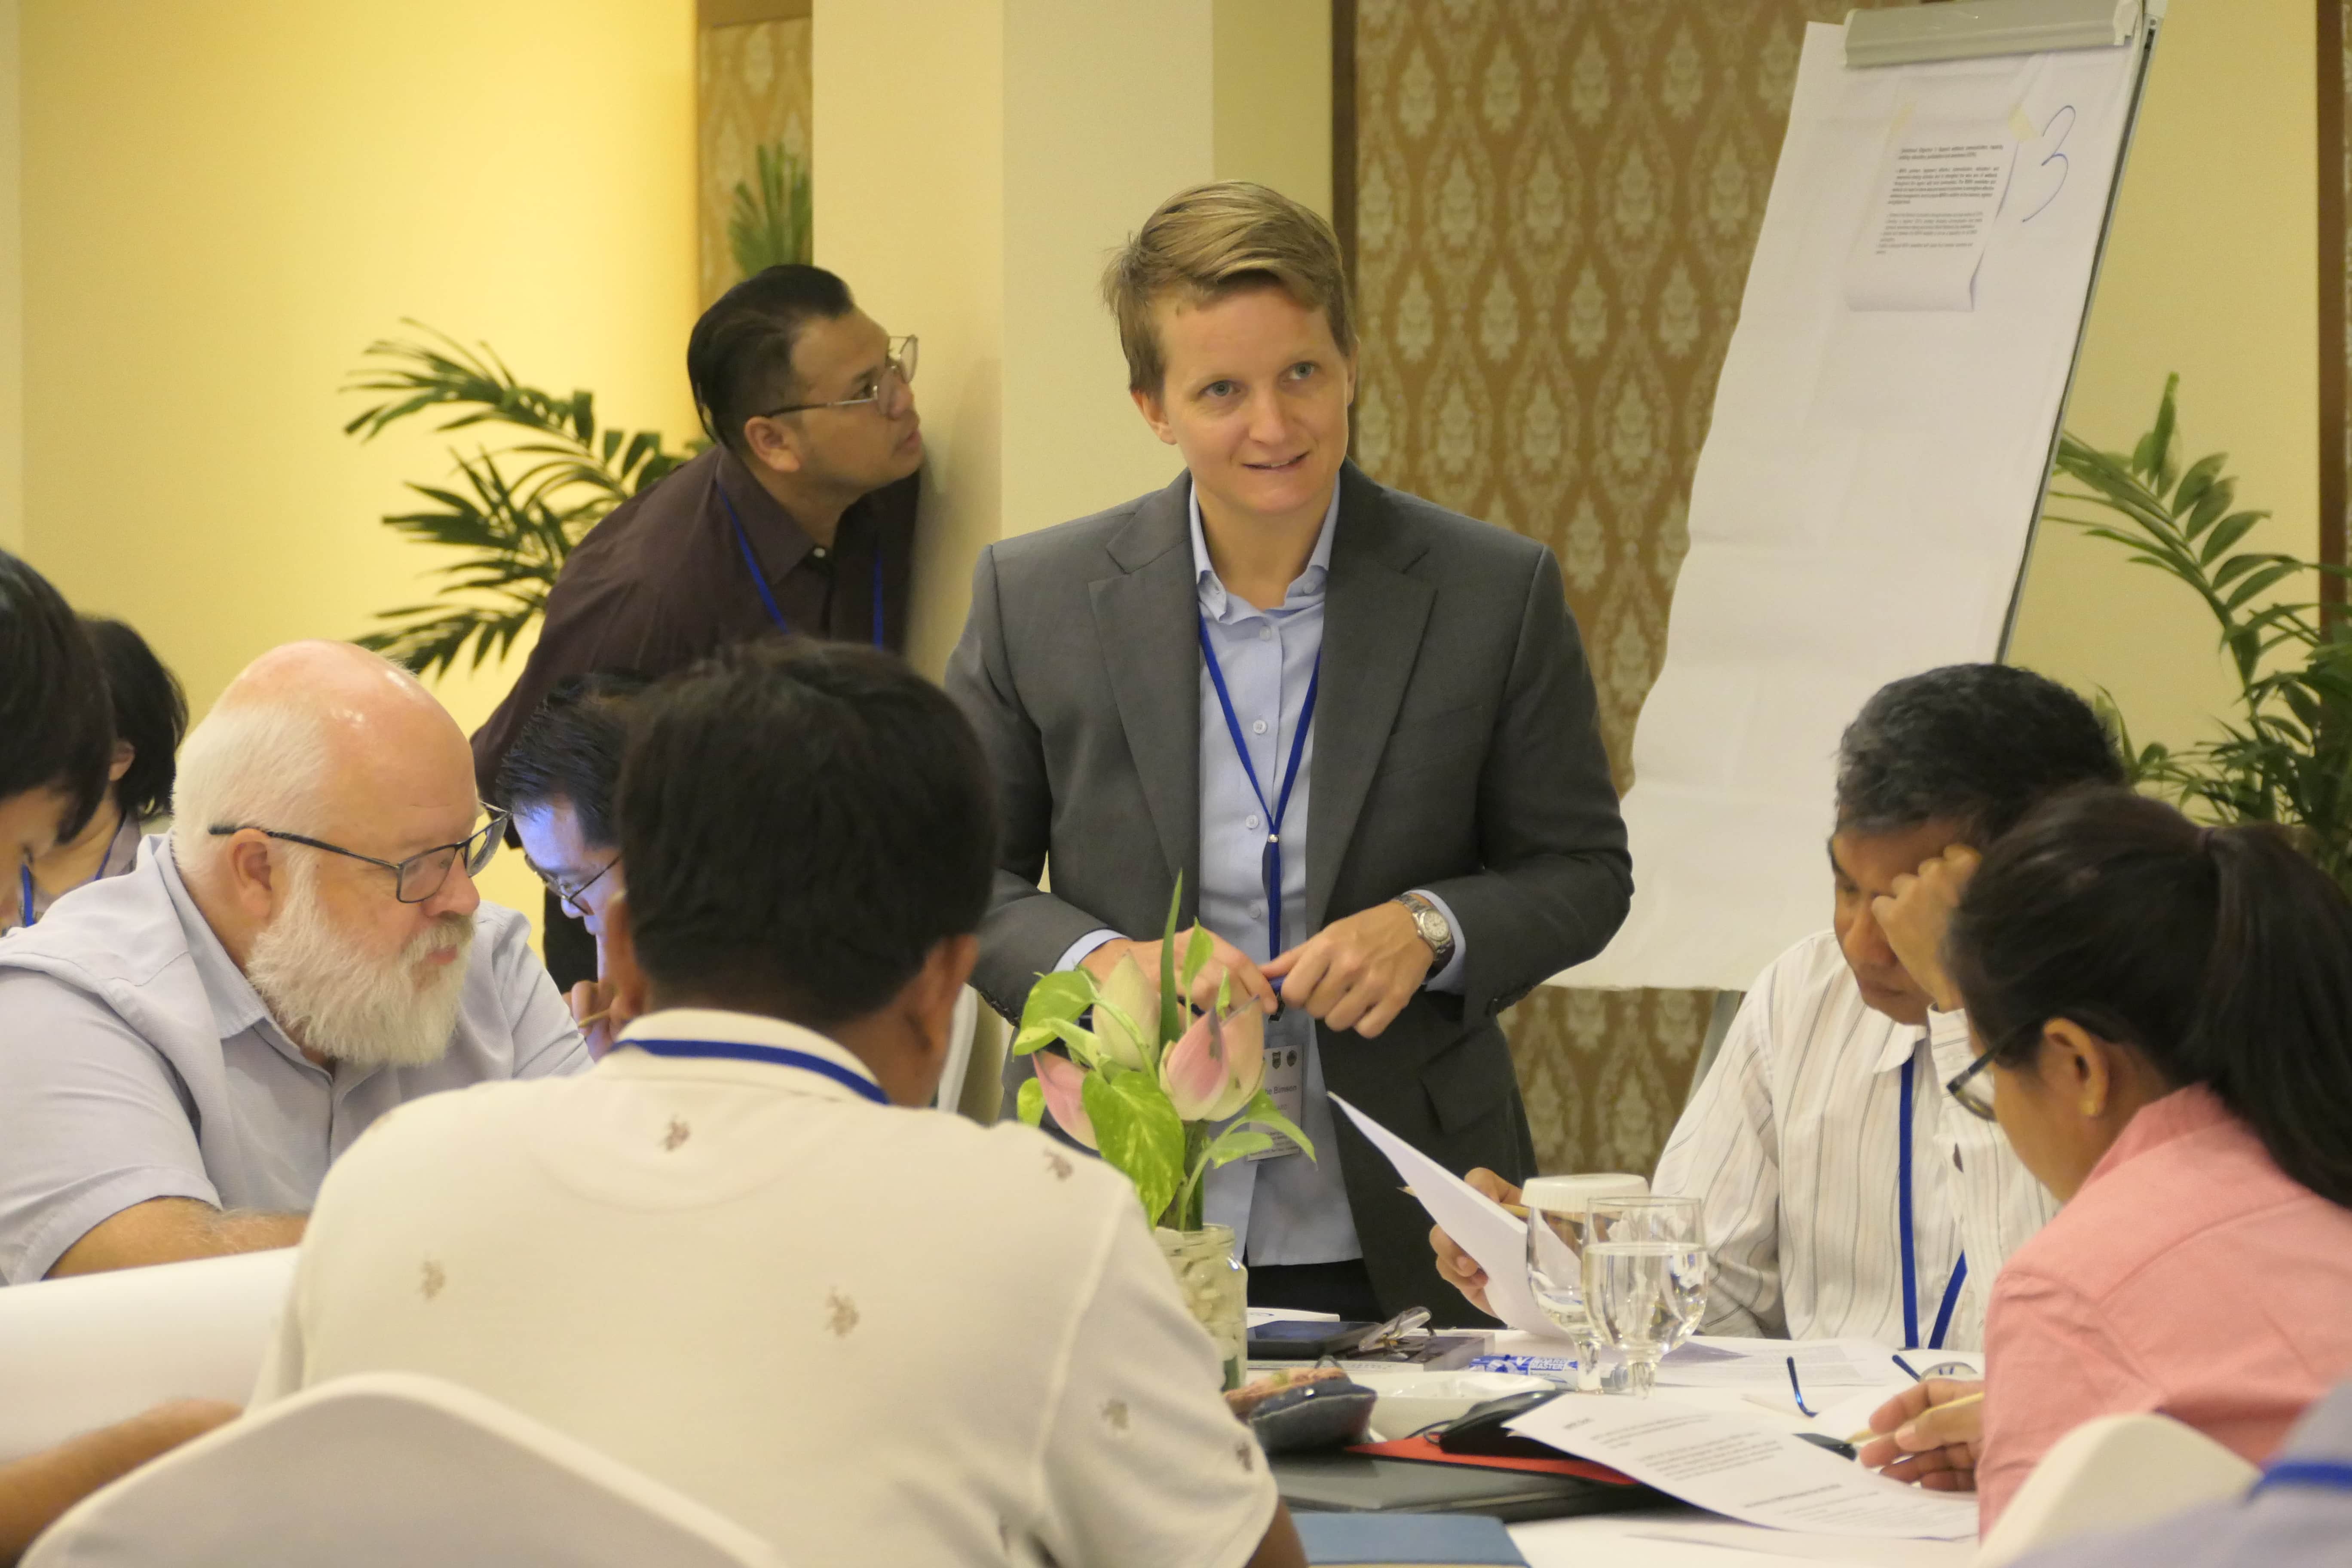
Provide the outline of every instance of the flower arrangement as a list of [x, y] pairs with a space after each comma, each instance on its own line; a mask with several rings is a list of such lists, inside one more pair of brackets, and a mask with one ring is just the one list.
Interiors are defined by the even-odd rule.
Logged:
[[1034, 1128], [1049, 1110], [1058, 1126], [1129, 1177], [1153, 1223], [1182, 1233], [1201, 1227], [1203, 1177], [1209, 1170], [1271, 1149], [1281, 1135], [1315, 1158], [1311, 1142], [1265, 1092], [1264, 1014], [1251, 1002], [1232, 1009], [1230, 978], [1220, 983], [1212, 1008], [1199, 1012], [1188, 1000], [1213, 948], [1210, 934], [1196, 925], [1177, 963], [1175, 932], [1181, 881], [1169, 910], [1156, 984], [1129, 953], [1103, 982], [1083, 968], [1041, 975], [1028, 997], [1012, 1050], [1034, 1058], [1035, 1077], [1020, 1087], [1020, 1118]]

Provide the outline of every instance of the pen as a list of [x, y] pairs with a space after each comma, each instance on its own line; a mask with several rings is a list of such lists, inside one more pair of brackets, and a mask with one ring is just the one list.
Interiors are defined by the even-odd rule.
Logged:
[[[1513, 1215], [1523, 1220], [1528, 1216], [1529, 1211], [1526, 1205], [1501, 1202], [1498, 1205]], [[1418, 1196], [1413, 1187], [1408, 1185], [1402, 1187], [1398, 1190], [1407, 1195]]]
[[[1983, 1392], [1979, 1391], [1954, 1400], [1927, 1407], [1929, 1411], [1951, 1410], [1978, 1404], [1985, 1397]], [[1879, 1433], [1873, 1429], [1865, 1429], [1845, 1439], [1850, 1443], [1860, 1443], [1892, 1435]]]
[[1916, 1369], [1899, 1353], [1894, 1353], [1891, 1358], [1895, 1365], [1916, 1382], [1924, 1381], [1922, 1374]]

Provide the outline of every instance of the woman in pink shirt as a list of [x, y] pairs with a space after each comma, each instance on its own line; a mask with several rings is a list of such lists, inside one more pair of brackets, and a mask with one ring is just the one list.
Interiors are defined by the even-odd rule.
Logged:
[[2100, 1415], [2158, 1411], [2194, 1426], [2256, 1463], [2266, 1460], [2303, 1410], [2352, 1371], [2352, 904], [2330, 879], [2269, 827], [2198, 828], [2167, 805], [2119, 790], [2062, 796], [1998, 843], [1969, 882], [1950, 927], [1945, 961], [1965, 1000], [1979, 1059], [1948, 1087], [1971, 1111], [1997, 1119], [2021, 1160], [2065, 1205], [1999, 1273], [1990, 1304], [1981, 1444], [1946, 1447], [1915, 1468], [1972, 1468], [1988, 1531], [2044, 1453], [2076, 1425]]

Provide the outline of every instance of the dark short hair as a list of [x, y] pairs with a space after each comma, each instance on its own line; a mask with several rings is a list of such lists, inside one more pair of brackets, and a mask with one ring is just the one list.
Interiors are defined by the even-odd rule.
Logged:
[[115, 802], [125, 818], [141, 824], [168, 810], [175, 780], [176, 752], [188, 727], [188, 710], [182, 686], [135, 629], [119, 620], [84, 616], [83, 626], [101, 667], [109, 692], [116, 741], [129, 743], [134, 752], [131, 765], [114, 785]]
[[812, 318], [836, 319], [856, 308], [845, 280], [825, 269], [803, 264], [782, 264], [768, 268], [733, 286], [701, 315], [690, 334], [688, 353], [688, 382], [708, 435], [744, 456], [743, 426], [748, 419], [799, 400], [803, 394], [793, 372], [793, 353], [803, 326]]
[[1992, 664], [1958, 664], [1892, 681], [1873, 695], [1842, 737], [1836, 786], [1838, 829], [1869, 835], [1905, 831], [1936, 821], [1952, 821], [1979, 847], [1999, 837], [2042, 801], [2061, 790], [2086, 784], [2121, 784], [2126, 777], [2114, 744], [2091, 705], [2062, 685], [2023, 668]]
[[113, 722], [104, 676], [83, 626], [57, 590], [21, 559], [0, 550], [0, 800], [41, 789], [56, 790], [68, 801], [60, 837], [79, 833], [104, 797], [112, 758]]
[[973, 731], [949, 697], [889, 654], [858, 646], [772, 638], [735, 646], [647, 693], [634, 721], [619, 792], [620, 848], [628, 874], [628, 921], [638, 959], [656, 989], [823, 1028], [876, 1011], [912, 980], [940, 941], [977, 931], [994, 873], [995, 814], [987, 765]]
[[583, 838], [592, 847], [609, 849], [618, 845], [614, 803], [626, 746], [631, 700], [646, 687], [644, 679], [628, 674], [595, 673], [568, 678], [557, 683], [522, 727], [503, 759], [496, 782], [498, 803], [513, 813], [567, 803], [577, 818]]
[[2133, 1048], [2173, 1086], [2205, 1085], [2254, 1130], [2281, 1170], [2336, 1205], [2352, 1205], [2352, 901], [2273, 826], [2241, 826], [2201, 829], [2167, 805], [2118, 788], [2067, 793], [2046, 804], [1990, 848], [1967, 888], [1948, 935], [1947, 957], [1973, 1027], [1997, 1063], [2031, 1068], [2046, 1023], [2063, 1018], [2101, 1039]]

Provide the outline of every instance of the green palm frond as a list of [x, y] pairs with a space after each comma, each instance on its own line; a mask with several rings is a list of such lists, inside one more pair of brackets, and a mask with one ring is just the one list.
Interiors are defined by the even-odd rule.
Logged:
[[2050, 501], [2096, 513], [2087, 517], [2049, 509], [2044, 515], [2124, 548], [2134, 561], [2168, 574], [2198, 595], [2211, 615], [2240, 688], [2231, 718], [2220, 723], [2220, 736], [2177, 751], [2154, 743], [2136, 752], [2113, 701], [2101, 693], [2101, 706], [2120, 739], [2135, 780], [2216, 820], [2272, 822], [2288, 827], [2324, 869], [2352, 891], [2352, 631], [2340, 606], [2273, 594], [2304, 582], [2352, 576], [2346, 567], [2274, 552], [2236, 548], [2268, 512], [2235, 509], [2236, 481], [2225, 472], [2226, 454], [2210, 454], [2183, 468], [2179, 464], [2176, 374], [2168, 380], [2155, 422], [2129, 454], [2103, 452], [2068, 432], [2062, 435], [2054, 471], [2078, 489], [2052, 490]]
[[749, 277], [772, 265], [810, 262], [812, 256], [813, 215], [810, 175], [806, 165], [777, 142], [761, 145], [756, 152], [757, 191], [749, 182], [739, 182], [734, 188], [734, 206], [728, 224], [730, 246], [741, 277]]
[[667, 448], [658, 432], [599, 429], [592, 394], [582, 390], [562, 398], [521, 383], [488, 343], [469, 348], [422, 323], [404, 320], [423, 340], [382, 340], [371, 344], [345, 390], [380, 398], [345, 425], [345, 433], [368, 441], [402, 420], [430, 414], [446, 414], [436, 430], [508, 427], [525, 438], [468, 456], [453, 452], [457, 479], [449, 485], [410, 484], [432, 508], [385, 516], [383, 524], [417, 542], [465, 553], [436, 571], [448, 596], [438, 603], [383, 611], [377, 619], [394, 624], [358, 639], [425, 676], [446, 672], [471, 650], [471, 668], [503, 655], [539, 616], [572, 549], [614, 507], [651, 487], [701, 448], [699, 441], [678, 452]]

